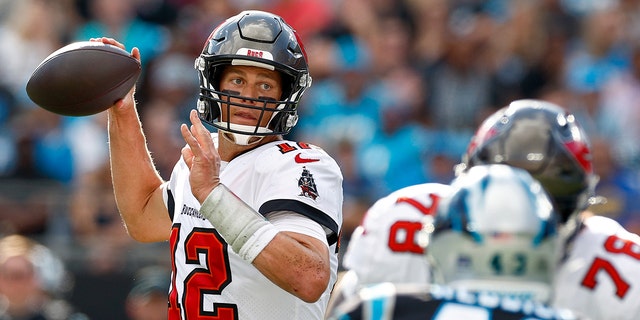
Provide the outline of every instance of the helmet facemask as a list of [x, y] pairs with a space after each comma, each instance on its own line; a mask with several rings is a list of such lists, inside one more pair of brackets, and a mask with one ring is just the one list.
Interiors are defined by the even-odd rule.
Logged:
[[[202, 86], [197, 110], [201, 119], [221, 131], [223, 136], [236, 144], [245, 145], [255, 144], [260, 141], [262, 137], [272, 135], [286, 135], [297, 122], [297, 101], [291, 101], [290, 99], [278, 100], [268, 97], [261, 97], [253, 98], [242, 96], [237, 92], [226, 90], [219, 90], [217, 84], [212, 83], [209, 79], [217, 79], [221, 71], [215, 72], [225, 67], [212, 68], [212, 77], [205, 77], [204, 72], [200, 72]], [[255, 126], [235, 124], [227, 120], [232, 106], [261, 111]], [[288, 83], [292, 83], [289, 76], [282, 75], [283, 97], [290, 97], [291, 87]], [[265, 121], [266, 117], [270, 117], [266, 125], [262, 125]], [[238, 102], [238, 100], [248, 102], [246, 103]], [[301, 94], [295, 93], [294, 97]]]

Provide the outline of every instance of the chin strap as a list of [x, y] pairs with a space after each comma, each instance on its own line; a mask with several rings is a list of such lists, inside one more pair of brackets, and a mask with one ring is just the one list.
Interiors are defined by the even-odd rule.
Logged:
[[221, 135], [227, 140], [235, 144], [240, 145], [247, 146], [256, 144], [261, 141], [264, 137], [265, 136], [254, 136], [234, 133], [222, 131], [220, 131]]
[[[265, 136], [260, 136], [230, 132], [220, 129], [222, 136], [226, 139], [238, 145], [252, 145], [257, 143], [261, 141]], [[231, 123], [228, 127], [232, 130], [244, 132], [251, 132], [257, 129], [253, 126], [235, 124]], [[273, 131], [269, 129], [264, 127], [258, 127], [257, 133], [269, 133]]]

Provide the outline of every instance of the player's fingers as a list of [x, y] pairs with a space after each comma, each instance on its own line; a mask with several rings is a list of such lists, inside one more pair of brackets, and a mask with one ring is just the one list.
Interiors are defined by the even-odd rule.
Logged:
[[183, 124], [180, 125], [180, 131], [182, 135], [185, 142], [189, 143], [189, 141], [186, 141], [191, 137], [191, 133], [187, 125], [183, 123]]
[[190, 114], [189, 115], [190, 119], [193, 124], [201, 124], [201, 122], [199, 118], [196, 110], [195, 109], [191, 109], [193, 110], [190, 110]]
[[192, 132], [198, 141], [202, 148], [208, 151], [214, 151], [215, 147], [212, 139], [210, 133], [202, 123], [199, 118], [196, 110], [191, 110], [190, 115], [190, 119], [192, 123]]
[[101, 42], [105, 44], [113, 44], [114, 40], [110, 38], [104, 37], [99, 37], [97, 38], [93, 38], [89, 40], [92, 41], [96, 41]]
[[205, 131], [208, 133], [208, 131], [203, 125], [200, 119], [199, 118], [196, 110], [192, 109], [190, 112], [190, 115], [189, 115], [191, 123], [193, 124], [198, 131], [198, 134], [202, 134], [204, 130]]
[[113, 38], [107, 37], [103, 37], [98, 39], [105, 44], [108, 44], [116, 46], [122, 49], [124, 49], [124, 45], [118, 41]]
[[189, 148], [192, 155], [193, 156], [198, 156], [198, 155], [200, 148], [198, 142], [186, 124], [181, 124], [180, 128], [181, 134], [184, 140], [187, 144]]

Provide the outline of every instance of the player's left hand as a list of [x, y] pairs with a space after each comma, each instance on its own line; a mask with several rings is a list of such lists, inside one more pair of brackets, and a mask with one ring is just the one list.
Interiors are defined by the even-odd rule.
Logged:
[[219, 174], [220, 172], [220, 157], [216, 149], [210, 133], [202, 123], [197, 114], [196, 110], [191, 110], [190, 116], [191, 126], [189, 127], [185, 124], [181, 124], [181, 133], [187, 145], [182, 149], [181, 153], [183, 158], [190, 170], [190, 181], [192, 193], [198, 200], [201, 204], [205, 200], [212, 190], [220, 184]]

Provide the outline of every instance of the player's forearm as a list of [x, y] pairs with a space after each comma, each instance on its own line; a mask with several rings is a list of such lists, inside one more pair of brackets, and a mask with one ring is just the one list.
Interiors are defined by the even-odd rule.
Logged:
[[219, 184], [209, 195], [202, 204], [200, 212], [218, 231], [232, 249], [236, 253], [244, 260], [251, 263], [275, 284], [306, 302], [313, 302], [319, 299], [326, 288], [330, 277], [330, 268], [328, 254], [328, 249], [323, 242], [313, 237], [291, 232], [280, 232], [261, 215], [256, 212], [228, 189], [225, 185]]
[[154, 165], [147, 148], [145, 139], [140, 122], [134, 109], [129, 110], [109, 111], [109, 125], [108, 123], [110, 157], [111, 163], [112, 179], [117, 205], [129, 233], [133, 238], [142, 241], [151, 241], [158, 240], [152, 233], [151, 227], [157, 225], [154, 221], [157, 215], [153, 213], [159, 205], [154, 202], [161, 202], [161, 195], [156, 195], [163, 182]]
[[[320, 241], [311, 237], [289, 232], [280, 232], [255, 259], [253, 263], [256, 268], [275, 284], [304, 301], [310, 303], [317, 301], [322, 295], [328, 286], [330, 278], [330, 270], [328, 252], [324, 244]], [[316, 243], [312, 243], [315, 239]]]

